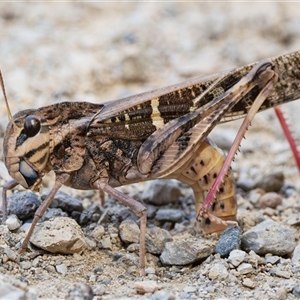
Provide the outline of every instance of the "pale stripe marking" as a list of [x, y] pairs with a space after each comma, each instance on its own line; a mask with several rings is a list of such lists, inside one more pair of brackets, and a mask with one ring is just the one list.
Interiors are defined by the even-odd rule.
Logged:
[[158, 129], [164, 126], [164, 120], [161, 116], [161, 114], [158, 108], [159, 104], [159, 98], [153, 98], [155, 99], [151, 99], [151, 102], [152, 112], [151, 116], [150, 116], [153, 123], [156, 127], [156, 129]]

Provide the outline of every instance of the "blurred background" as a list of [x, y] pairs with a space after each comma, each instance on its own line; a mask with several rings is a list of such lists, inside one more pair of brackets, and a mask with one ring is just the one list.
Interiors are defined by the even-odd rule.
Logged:
[[[12, 113], [28, 108], [34, 108], [62, 101], [88, 101], [97, 102], [110, 100], [169, 85], [191, 78], [230, 69], [268, 57], [280, 55], [300, 49], [300, 3], [263, 3], [257, 2], [245, 3], [189, 3], [181, 2], [145, 3], [141, 2], [123, 3], [114, 2], [106, 3], [0, 3], [0, 64]], [[237, 162], [243, 159], [243, 165], [249, 165], [249, 170], [253, 170], [253, 164], [261, 172], [267, 168], [286, 168], [285, 172], [291, 176], [298, 173], [293, 168], [293, 160], [287, 146], [272, 110], [258, 115], [249, 133], [242, 154], [238, 157]], [[298, 108], [299, 102], [285, 107], [285, 111], [297, 135]], [[229, 139], [233, 139], [237, 121], [215, 128], [216, 140], [229, 132]], [[0, 103], [1, 129], [2, 135], [7, 123], [7, 115], [3, 99]]]

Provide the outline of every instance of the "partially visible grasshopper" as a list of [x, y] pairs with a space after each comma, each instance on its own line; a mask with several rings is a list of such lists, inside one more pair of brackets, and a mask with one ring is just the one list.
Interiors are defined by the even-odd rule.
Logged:
[[218, 177], [222, 182], [224, 158], [217, 148], [207, 137], [210, 132], [218, 123], [246, 115], [243, 134], [256, 112], [296, 99], [300, 96], [300, 51], [207, 77], [193, 79], [179, 84], [130, 97], [101, 104], [96, 104], [81, 102], [66, 102], [35, 109], [24, 110], [12, 116], [9, 109], [2, 78], [2, 86], [10, 121], [7, 127], [4, 139], [4, 152], [5, 164], [13, 180], [3, 186], [3, 219], [5, 219], [7, 206], [6, 192], [19, 184], [34, 191], [38, 191], [41, 185], [43, 176], [53, 169], [56, 176], [55, 183], [48, 196], [36, 212], [32, 225], [21, 247], [25, 249], [36, 224], [49, 206], [54, 196], [63, 184], [78, 189], [94, 189], [103, 190], [133, 210], [140, 219], [140, 246], [139, 251], [141, 276], [145, 274], [145, 235], [147, 219], [145, 206], [114, 188], [122, 185], [159, 178], [174, 178], [186, 183], [193, 188], [197, 212], [201, 212], [198, 218], [206, 232], [220, 231], [230, 224], [236, 224], [236, 204], [234, 183], [231, 175], [226, 176], [218, 191], [214, 202], [208, 201], [205, 207], [200, 210], [204, 197]]

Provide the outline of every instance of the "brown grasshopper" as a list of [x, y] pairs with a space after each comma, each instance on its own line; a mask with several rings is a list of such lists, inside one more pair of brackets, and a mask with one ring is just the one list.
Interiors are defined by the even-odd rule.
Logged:
[[198, 219], [206, 232], [220, 231], [230, 224], [236, 224], [236, 205], [234, 184], [231, 174], [226, 175], [212, 204], [210, 199], [200, 211], [205, 196], [217, 178], [222, 181], [224, 159], [218, 148], [206, 137], [218, 123], [247, 115], [244, 128], [240, 135], [243, 136], [244, 132], [257, 111], [266, 109], [296, 99], [300, 96], [300, 51], [238, 68], [231, 71], [190, 80], [179, 84], [126, 98], [99, 104], [80, 102], [64, 102], [36, 109], [28, 109], [12, 116], [9, 109], [2, 78], [2, 87], [10, 121], [7, 127], [4, 139], [4, 154], [5, 164], [13, 180], [3, 186], [3, 219], [6, 219], [6, 192], [19, 184], [34, 191], [38, 191], [41, 185], [43, 176], [53, 170], [56, 176], [55, 183], [48, 196], [36, 212], [31, 228], [21, 247], [25, 249], [35, 226], [39, 219], [49, 206], [55, 194], [63, 184], [78, 189], [95, 189], [104, 191], [132, 209], [136, 215], [140, 217], [140, 246], [139, 251], [141, 276], [145, 274], [145, 235], [147, 219], [146, 206], [114, 188], [122, 185], [159, 178], [174, 178], [186, 183], [193, 188]]

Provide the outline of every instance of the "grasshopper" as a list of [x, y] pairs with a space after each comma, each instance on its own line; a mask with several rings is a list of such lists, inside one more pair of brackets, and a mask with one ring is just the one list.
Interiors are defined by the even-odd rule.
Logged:
[[[231, 173], [227, 171], [231, 157], [224, 162], [224, 156], [207, 136], [217, 124], [245, 116], [245, 127], [240, 131], [239, 138], [243, 136], [256, 112], [296, 99], [300, 96], [300, 51], [238, 68], [230, 71], [189, 80], [179, 84], [121, 99], [99, 104], [80, 102], [65, 102], [19, 112], [12, 116], [9, 107], [2, 78], [2, 88], [10, 121], [7, 127], [4, 139], [4, 160], [9, 173], [13, 179], [3, 186], [3, 219], [5, 219], [7, 206], [6, 192], [19, 184], [33, 191], [39, 191], [44, 174], [54, 170], [56, 178], [53, 186], [48, 196], [36, 212], [32, 225], [22, 245], [22, 249], [26, 248], [36, 223], [49, 206], [56, 192], [64, 185], [77, 189], [94, 189], [106, 192], [130, 208], [140, 219], [140, 232], [139, 263], [141, 275], [145, 275], [145, 235], [147, 219], [146, 206], [114, 188], [119, 186], [159, 178], [173, 178], [188, 184], [193, 189], [198, 219], [205, 232], [219, 231], [231, 224], [236, 224], [236, 204], [234, 183]], [[215, 198], [204, 201], [205, 206], [201, 208], [204, 198], [217, 178], [219, 186], [214, 188]]]

